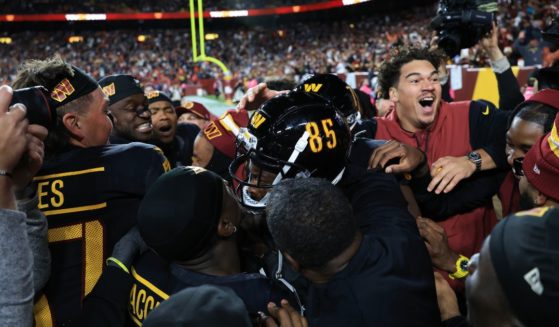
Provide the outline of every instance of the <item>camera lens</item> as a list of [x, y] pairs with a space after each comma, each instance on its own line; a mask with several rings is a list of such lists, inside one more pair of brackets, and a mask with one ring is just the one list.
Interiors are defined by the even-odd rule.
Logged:
[[47, 89], [41, 86], [33, 87], [15, 90], [13, 93], [12, 100], [9, 106], [19, 103], [25, 105], [27, 110], [27, 118], [30, 124], [39, 124], [49, 129], [54, 122], [56, 114], [56, 112], [49, 103], [49, 93]]

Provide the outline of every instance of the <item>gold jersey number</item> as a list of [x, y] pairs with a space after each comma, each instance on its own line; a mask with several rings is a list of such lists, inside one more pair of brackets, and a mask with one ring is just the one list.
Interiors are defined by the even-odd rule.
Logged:
[[332, 130], [333, 122], [331, 118], [321, 120], [321, 126], [319, 126], [317, 122], [310, 122], [306, 124], [306, 130], [309, 135], [309, 144], [310, 148], [313, 153], [320, 153], [323, 149], [323, 142], [325, 141], [327, 149], [334, 149], [337, 145], [336, 133]]

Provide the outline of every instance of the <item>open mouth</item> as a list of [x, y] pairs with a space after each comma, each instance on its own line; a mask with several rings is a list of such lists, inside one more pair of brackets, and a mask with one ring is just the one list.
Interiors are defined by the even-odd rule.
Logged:
[[425, 97], [419, 100], [419, 104], [423, 107], [431, 107], [433, 104], [435, 99], [433, 98], [435, 97]]
[[171, 131], [172, 127], [169, 125], [163, 125], [165, 126], [161, 126], [158, 128], [159, 132], [166, 133]]

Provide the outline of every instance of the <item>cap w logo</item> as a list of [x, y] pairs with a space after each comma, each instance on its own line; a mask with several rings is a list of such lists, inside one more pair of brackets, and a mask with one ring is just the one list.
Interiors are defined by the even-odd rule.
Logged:
[[323, 85], [324, 84], [320, 84], [312, 83], [310, 84], [304, 84], [305, 93], [306, 92], [319, 92], [319, 91]]
[[107, 96], [109, 97], [114, 95], [116, 92], [115, 86], [114, 83], [110, 83], [112, 84], [107, 85], [102, 88], [103, 93]]
[[146, 94], [147, 99], [150, 99], [158, 97], [160, 93], [159, 91], [151, 91]]
[[212, 122], [204, 129], [204, 134], [208, 140], [211, 140], [222, 135], [221, 131], [219, 129], [215, 124], [216, 123]]
[[52, 99], [58, 102], [62, 102], [68, 98], [68, 96], [69, 96], [75, 92], [75, 89], [68, 79], [64, 79], [54, 88], [50, 95]]

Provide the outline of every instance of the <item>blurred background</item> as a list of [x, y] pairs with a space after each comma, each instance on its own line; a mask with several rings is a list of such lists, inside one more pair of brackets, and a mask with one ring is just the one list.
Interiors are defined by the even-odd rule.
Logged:
[[[131, 0], [113, 1], [38, 0], [14, 1], [1, 0], [0, 5], [0, 78], [2, 84], [10, 84], [20, 64], [26, 59], [45, 58], [57, 53], [72, 64], [82, 68], [98, 79], [111, 74], [124, 73], [136, 76], [147, 88], [165, 91], [175, 100], [188, 96], [198, 96], [233, 103], [247, 88], [261, 81], [284, 79], [296, 83], [307, 73], [336, 73], [351, 85], [365, 90], [375, 102], [376, 72], [380, 64], [390, 56], [390, 50], [400, 45], [411, 44], [428, 47], [435, 32], [430, 24], [440, 4], [431, 0], [404, 1], [352, 0], [323, 1], [319, 0], [178, 1]], [[493, 16], [498, 25], [499, 45], [513, 66], [520, 84], [526, 87], [528, 78], [534, 67], [548, 67], [553, 65], [558, 57], [556, 49], [542, 41], [540, 28], [549, 24], [557, 14], [557, 1], [542, 0], [524, 1], [497, 1], [498, 9]], [[447, 63], [451, 77], [451, 91], [456, 100], [489, 97], [482, 92], [488, 84], [495, 83], [493, 75], [484, 73], [489, 65], [485, 54], [475, 45], [450, 56]], [[536, 54], [528, 59], [522, 47], [527, 47]], [[198, 13], [202, 13], [203, 20], [198, 20]]]

